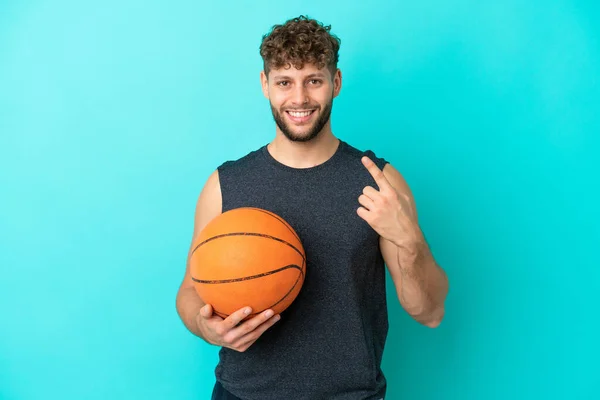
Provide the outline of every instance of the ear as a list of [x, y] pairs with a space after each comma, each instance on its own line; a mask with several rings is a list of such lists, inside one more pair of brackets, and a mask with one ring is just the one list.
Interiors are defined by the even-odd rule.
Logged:
[[334, 98], [338, 96], [341, 90], [342, 84], [342, 74], [340, 69], [337, 69], [333, 77], [334, 89]]
[[267, 76], [264, 71], [263, 69], [260, 74], [261, 85], [263, 93], [264, 96], [268, 99], [269, 99], [268, 80]]

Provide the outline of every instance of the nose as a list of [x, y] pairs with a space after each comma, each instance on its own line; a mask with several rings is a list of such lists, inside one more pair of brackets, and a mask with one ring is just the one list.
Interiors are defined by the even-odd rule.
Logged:
[[304, 104], [308, 104], [308, 95], [307, 88], [303, 85], [299, 85], [297, 86], [296, 86], [292, 95], [292, 103], [295, 105], [300, 106]]

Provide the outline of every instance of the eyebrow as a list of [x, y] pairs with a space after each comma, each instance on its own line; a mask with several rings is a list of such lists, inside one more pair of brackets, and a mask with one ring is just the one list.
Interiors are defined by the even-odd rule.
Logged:
[[[305, 77], [305, 79], [316, 78], [316, 77], [321, 78], [325, 78], [325, 74], [318, 72], [320, 73], [312, 73]], [[272, 78], [274, 79], [284, 79], [293, 80], [293, 78], [289, 76], [281, 75], [277, 75]]]

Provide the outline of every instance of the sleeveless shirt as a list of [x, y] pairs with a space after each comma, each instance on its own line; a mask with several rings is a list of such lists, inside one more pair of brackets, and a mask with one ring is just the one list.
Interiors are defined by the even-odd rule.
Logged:
[[219, 361], [215, 369], [215, 376], [225, 389], [244, 400], [334, 400], [383, 399], [386, 391], [386, 379], [381, 369], [381, 361], [388, 330], [384, 261], [379, 246], [379, 235], [357, 214], [358, 200], [365, 186], [379, 188], [360, 160], [363, 155], [369, 156], [381, 170], [387, 162], [370, 151], [362, 151], [341, 140], [333, 156], [320, 165], [300, 169], [289, 167], [273, 158], [265, 145], [234, 161], [226, 161], [218, 167], [222, 198], [222, 212], [241, 207], [257, 207], [273, 212], [288, 222], [298, 234], [306, 253], [306, 274], [302, 289], [290, 307], [281, 313], [281, 318], [243, 353], [223, 347], [219, 350]]

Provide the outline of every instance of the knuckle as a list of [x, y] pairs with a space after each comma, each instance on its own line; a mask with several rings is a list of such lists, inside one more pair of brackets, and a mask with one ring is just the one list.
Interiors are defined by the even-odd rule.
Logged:
[[254, 330], [255, 326], [252, 324], [251, 324], [248, 323], [243, 325], [241, 331], [242, 329], [243, 334], [246, 334]]
[[259, 331], [258, 329], [257, 336], [258, 336], [262, 335], [265, 331], [274, 325], [277, 320], [274, 318], [271, 319], [264, 324], [263, 325]]
[[228, 344], [233, 344], [234, 340], [234, 339], [233, 335], [229, 334], [225, 334], [223, 337], [223, 341]]
[[238, 326], [239, 325], [241, 320], [240, 319], [232, 318], [232, 319], [228, 321], [226, 325], [225, 325], [228, 330], [232, 329]]
[[221, 325], [217, 325], [214, 330], [217, 335], [222, 336], [225, 334], [225, 328]]
[[252, 331], [249, 333], [253, 333], [259, 331], [263, 325], [267, 322], [268, 319], [263, 316], [253, 327]]
[[268, 329], [270, 322], [265, 322], [260, 326], [253, 332], [252, 333], [252, 340], [257, 340], [262, 334], [266, 329]]

